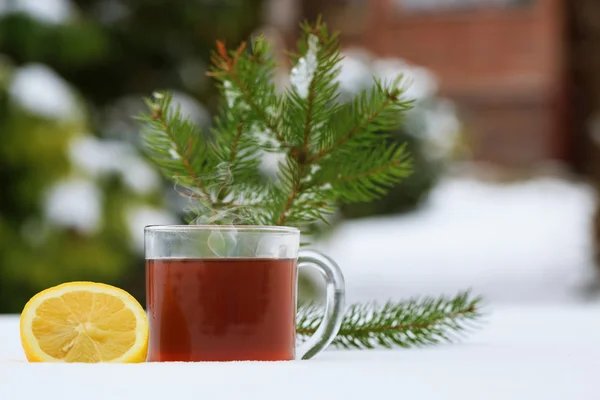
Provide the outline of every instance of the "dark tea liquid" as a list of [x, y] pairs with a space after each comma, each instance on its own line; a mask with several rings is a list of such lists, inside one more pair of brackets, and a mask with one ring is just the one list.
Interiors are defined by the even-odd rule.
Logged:
[[296, 271], [296, 260], [292, 259], [159, 259], [146, 261], [147, 287], [147, 308], [150, 330], [148, 361], [214, 361], [259, 360], [264, 361], [293, 360], [295, 351]]

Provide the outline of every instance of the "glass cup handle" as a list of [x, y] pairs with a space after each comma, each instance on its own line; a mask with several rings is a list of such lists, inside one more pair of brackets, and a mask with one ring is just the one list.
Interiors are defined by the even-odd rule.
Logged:
[[323, 319], [317, 330], [308, 340], [298, 347], [296, 358], [306, 360], [312, 358], [327, 347], [335, 338], [341, 326], [344, 314], [345, 292], [343, 275], [338, 265], [331, 259], [318, 251], [312, 250], [300, 250], [299, 255], [299, 268], [308, 267], [312, 267], [319, 271], [325, 279], [326, 283], [326, 302]]

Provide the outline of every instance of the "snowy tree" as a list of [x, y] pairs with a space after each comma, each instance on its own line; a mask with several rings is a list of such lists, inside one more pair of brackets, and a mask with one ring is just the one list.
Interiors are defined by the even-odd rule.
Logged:
[[203, 0], [184, 2], [134, 0], [125, 2], [98, 0], [14, 0], [0, 3], [0, 155], [0, 312], [18, 312], [34, 293], [51, 285], [69, 280], [89, 279], [117, 284], [143, 300], [144, 288], [143, 249], [143, 225], [150, 223], [172, 223], [181, 221], [173, 211], [181, 209], [172, 191], [156, 173], [138, 151], [138, 125], [130, 118], [144, 106], [140, 98], [158, 86], [176, 91], [175, 100], [199, 126], [207, 122], [216, 96], [205, 76], [210, 49], [217, 38], [235, 42], [244, 39], [256, 26], [261, 0], [234, 0], [226, 2]]

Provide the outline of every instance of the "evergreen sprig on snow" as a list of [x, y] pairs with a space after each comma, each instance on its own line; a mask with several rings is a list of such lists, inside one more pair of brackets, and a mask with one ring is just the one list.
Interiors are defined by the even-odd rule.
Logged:
[[[161, 92], [147, 101], [150, 112], [139, 117], [144, 122], [143, 137], [147, 152], [166, 176], [174, 181], [182, 194], [194, 199], [190, 212], [197, 222], [207, 223], [281, 225], [304, 227], [333, 213], [335, 203], [369, 201], [384, 195], [391, 186], [410, 174], [411, 164], [407, 149], [403, 146], [391, 145], [385, 133], [398, 127], [402, 113], [410, 108], [412, 102], [403, 98], [404, 89], [402, 76], [391, 82], [377, 82], [373, 89], [362, 93], [349, 103], [337, 103], [339, 66], [341, 60], [337, 35], [330, 35], [325, 24], [318, 21], [314, 26], [302, 24], [304, 34], [298, 45], [298, 55], [292, 55], [291, 85], [281, 94], [272, 80], [276, 69], [268, 42], [262, 37], [255, 38], [248, 49], [245, 44], [230, 52], [219, 41], [212, 57], [212, 67], [209, 74], [217, 81], [223, 100], [211, 132], [200, 132], [172, 103], [171, 94]], [[261, 161], [266, 152], [278, 153], [281, 159], [275, 179], [267, 179], [261, 169]]]
[[[346, 312], [341, 328], [333, 344], [338, 347], [364, 349], [379, 347], [391, 348], [396, 346], [407, 347], [435, 344], [446, 342], [452, 342], [464, 335], [464, 330], [475, 326], [475, 320], [481, 316], [479, 308], [480, 298], [472, 298], [467, 291], [452, 297], [413, 299], [403, 302], [395, 303], [389, 302], [380, 306], [376, 304], [355, 304], [350, 306]], [[306, 306], [300, 308], [297, 317], [297, 333], [302, 339], [310, 336], [315, 332], [322, 320], [323, 312], [319, 306]]]

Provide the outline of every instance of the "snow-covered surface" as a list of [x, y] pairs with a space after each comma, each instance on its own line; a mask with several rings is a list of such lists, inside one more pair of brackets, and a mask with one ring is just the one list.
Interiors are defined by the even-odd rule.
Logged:
[[341, 69], [337, 78], [340, 85], [342, 99], [348, 100], [364, 90], [372, 87], [375, 78], [389, 85], [400, 75], [404, 77], [399, 84], [404, 91], [403, 98], [415, 100], [414, 108], [406, 113], [403, 125], [406, 132], [419, 137], [423, 147], [423, 155], [432, 160], [439, 161], [449, 159], [459, 142], [461, 134], [461, 125], [454, 105], [450, 100], [439, 97], [439, 84], [436, 75], [424, 67], [412, 64], [401, 58], [379, 58], [363, 48], [355, 47], [342, 50], [343, 58], [340, 64]]
[[9, 90], [12, 97], [18, 104], [33, 113], [50, 118], [63, 118], [76, 117], [80, 115], [81, 111], [78, 107], [75, 96], [65, 80], [63, 79], [51, 69], [44, 65], [40, 64], [28, 64], [18, 69], [15, 74]]
[[80, 178], [70, 178], [58, 182], [49, 189], [44, 205], [45, 213], [48, 220], [54, 224], [73, 228], [81, 232], [90, 234], [96, 232], [100, 225], [102, 212], [101, 208], [102, 194], [94, 183]]
[[[58, 182], [49, 188], [44, 205], [45, 214], [50, 222], [56, 225], [71, 227], [83, 233], [95, 233], [101, 227], [102, 211], [102, 194], [94, 180], [112, 174], [117, 174], [134, 193], [144, 195], [160, 188], [160, 178], [157, 172], [142, 158], [134, 147], [126, 142], [114, 140], [100, 140], [88, 135], [81, 135], [71, 139], [69, 150], [69, 159], [78, 172], [77, 177], [70, 177]], [[171, 212], [132, 201], [125, 214], [132, 245], [138, 252], [143, 253], [144, 245], [144, 227], [148, 225], [175, 224], [181, 222]]]
[[515, 303], [560, 303], [581, 301], [582, 287], [590, 282], [596, 269], [592, 259], [592, 238], [591, 223], [596, 199], [593, 191], [589, 186], [572, 183], [552, 178], [542, 178], [521, 183], [505, 184], [484, 183], [468, 179], [449, 179], [442, 182], [432, 193], [426, 205], [421, 211], [403, 216], [393, 216], [346, 222], [337, 228], [331, 236], [313, 245], [337, 261], [345, 275], [349, 301], [400, 299], [408, 296], [450, 294], [462, 289], [470, 288], [494, 302]]
[[432, 160], [441, 160], [448, 159], [450, 155], [454, 152], [460, 139], [461, 126], [454, 103], [448, 100], [441, 99], [423, 110], [422, 120], [417, 121], [409, 115], [406, 121], [407, 124], [421, 122], [421, 129], [409, 129], [408, 131], [421, 136], [425, 139], [423, 144], [425, 153], [428, 158]]
[[341, 68], [338, 78], [341, 90], [355, 95], [365, 88], [371, 86], [374, 77], [389, 84], [395, 80], [399, 75], [404, 75], [405, 79], [400, 86], [406, 90], [405, 95], [406, 99], [414, 99], [418, 101], [436, 96], [438, 89], [438, 79], [432, 72], [425, 68], [417, 65], [413, 65], [400, 58], [377, 58], [363, 48], [347, 48], [342, 51], [343, 58], [340, 64]]
[[225, 81], [223, 85], [224, 85], [224, 91], [228, 106], [228, 107], [232, 107], [234, 106], [235, 102], [240, 95], [237, 91], [233, 89], [233, 84], [229, 81]]
[[134, 365], [66, 365], [26, 363], [19, 343], [18, 319], [14, 316], [0, 317], [0, 398], [9, 400], [56, 399], [116, 400], [121, 399], [287, 399], [375, 399], [379, 398], [487, 400], [532, 400], [599, 399], [597, 380], [600, 373], [600, 307], [549, 306], [545, 307], [505, 307], [489, 308], [486, 324], [462, 343], [421, 349], [362, 351], [327, 350], [312, 360], [274, 363], [158, 363]]
[[68, 0], [0, 0], [0, 14], [17, 13], [24, 13], [37, 20], [48, 23], [62, 23], [72, 18], [74, 12], [71, 2]]
[[146, 194], [159, 188], [161, 182], [160, 177], [154, 168], [140, 156], [139, 151], [127, 142], [114, 140], [101, 140], [89, 135], [82, 135], [72, 139], [69, 148], [69, 156], [72, 163], [91, 177], [96, 178], [111, 174], [119, 174], [130, 189], [139, 194]]
[[211, 120], [211, 116], [205, 107], [194, 98], [191, 96], [180, 91], [171, 91], [172, 95], [172, 107], [175, 108], [179, 107], [181, 114], [185, 117], [190, 119], [196, 126], [203, 127], [209, 124]]
[[424, 67], [412, 65], [401, 59], [392, 58], [390, 59], [377, 59], [373, 61], [372, 68], [375, 76], [385, 82], [392, 82], [397, 78], [399, 74], [403, 74], [407, 82], [404, 82], [402, 87], [406, 87], [406, 91], [404, 95], [406, 99], [414, 99], [418, 100], [430, 98], [436, 95], [438, 88], [438, 84], [436, 76], [430, 71]]

